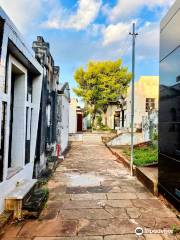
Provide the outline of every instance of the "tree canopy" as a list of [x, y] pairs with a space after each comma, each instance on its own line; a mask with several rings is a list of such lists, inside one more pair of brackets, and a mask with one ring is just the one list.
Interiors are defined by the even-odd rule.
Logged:
[[81, 67], [76, 70], [74, 76], [75, 80], [77, 84], [77, 87], [73, 89], [77, 96], [78, 96], [84, 101], [85, 105], [88, 110], [92, 115], [93, 119], [95, 119], [97, 112], [100, 111], [106, 112], [108, 106], [110, 102], [114, 102], [118, 100], [122, 96], [126, 94], [128, 86], [132, 76], [127, 67], [122, 67], [122, 60], [118, 59], [117, 61], [108, 61], [98, 62], [90, 61], [87, 65], [86, 70]]

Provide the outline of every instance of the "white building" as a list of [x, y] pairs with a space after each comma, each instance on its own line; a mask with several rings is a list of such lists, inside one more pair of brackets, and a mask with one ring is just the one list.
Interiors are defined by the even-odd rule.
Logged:
[[82, 132], [83, 128], [87, 128], [84, 126], [85, 122], [83, 122], [83, 113], [82, 109], [78, 106], [78, 100], [74, 98], [70, 100], [69, 117], [69, 133], [72, 134], [79, 132]]
[[66, 83], [61, 87], [59, 88], [57, 98], [57, 144], [61, 145], [60, 146], [60, 154], [63, 154], [67, 148], [68, 147], [69, 137], [69, 111], [70, 95], [70, 91], [68, 83]]
[[2, 212], [4, 208], [4, 200], [7, 194], [15, 188], [18, 182], [23, 182], [23, 180], [32, 180], [34, 162], [37, 133], [42, 83], [42, 68], [34, 57], [34, 53], [28, 48], [20, 34], [14, 25], [2, 9], [0, 7], [0, 87], [0, 127], [1, 131], [0, 144], [0, 212]]
[[76, 111], [78, 103], [76, 98], [70, 100], [69, 113], [69, 133], [72, 134], [77, 132], [77, 115]]

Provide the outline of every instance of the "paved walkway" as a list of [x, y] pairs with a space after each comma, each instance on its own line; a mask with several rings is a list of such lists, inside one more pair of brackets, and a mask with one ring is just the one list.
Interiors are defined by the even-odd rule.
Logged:
[[[164, 206], [158, 199], [151, 195], [145, 187], [135, 178], [129, 176], [129, 173], [122, 164], [116, 162], [116, 159], [104, 145], [102, 144], [98, 135], [89, 135], [87, 134], [83, 136], [84, 142], [74, 142], [64, 162], [58, 168], [48, 185], [50, 192], [50, 197], [46, 207], [42, 213], [39, 220], [29, 221], [8, 226], [7, 230], [2, 240], [31, 240], [29, 239], [39, 240], [133, 240], [137, 239], [134, 232], [137, 227], [140, 226], [149, 230], [162, 229], [167, 229], [172, 230], [172, 224], [179, 224], [174, 213]], [[174, 236], [159, 234], [145, 234], [141, 239], [151, 240], [174, 239], [179, 239]]]

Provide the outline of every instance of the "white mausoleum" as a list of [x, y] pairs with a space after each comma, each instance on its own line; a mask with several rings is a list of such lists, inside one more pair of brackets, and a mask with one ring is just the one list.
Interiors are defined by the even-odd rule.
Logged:
[[32, 179], [34, 162], [38, 123], [41, 93], [42, 81], [42, 68], [35, 58], [34, 54], [30, 48], [28, 48], [20, 34], [14, 25], [2, 9], [0, 8], [0, 134], [0, 212], [2, 212], [4, 208], [4, 199], [16, 186], [19, 182]]

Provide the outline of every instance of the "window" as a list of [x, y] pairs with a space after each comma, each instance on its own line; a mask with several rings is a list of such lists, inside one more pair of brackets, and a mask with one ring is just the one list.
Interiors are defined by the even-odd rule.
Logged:
[[151, 111], [155, 109], [155, 98], [146, 98], [146, 107], [145, 105], [146, 109], [146, 113], [147, 112]]
[[32, 109], [28, 107], [26, 109], [26, 131], [25, 146], [25, 164], [29, 163], [30, 161], [30, 151], [31, 135], [31, 127], [32, 113]]
[[27, 101], [31, 102], [32, 104], [32, 77], [29, 73], [27, 79]]

